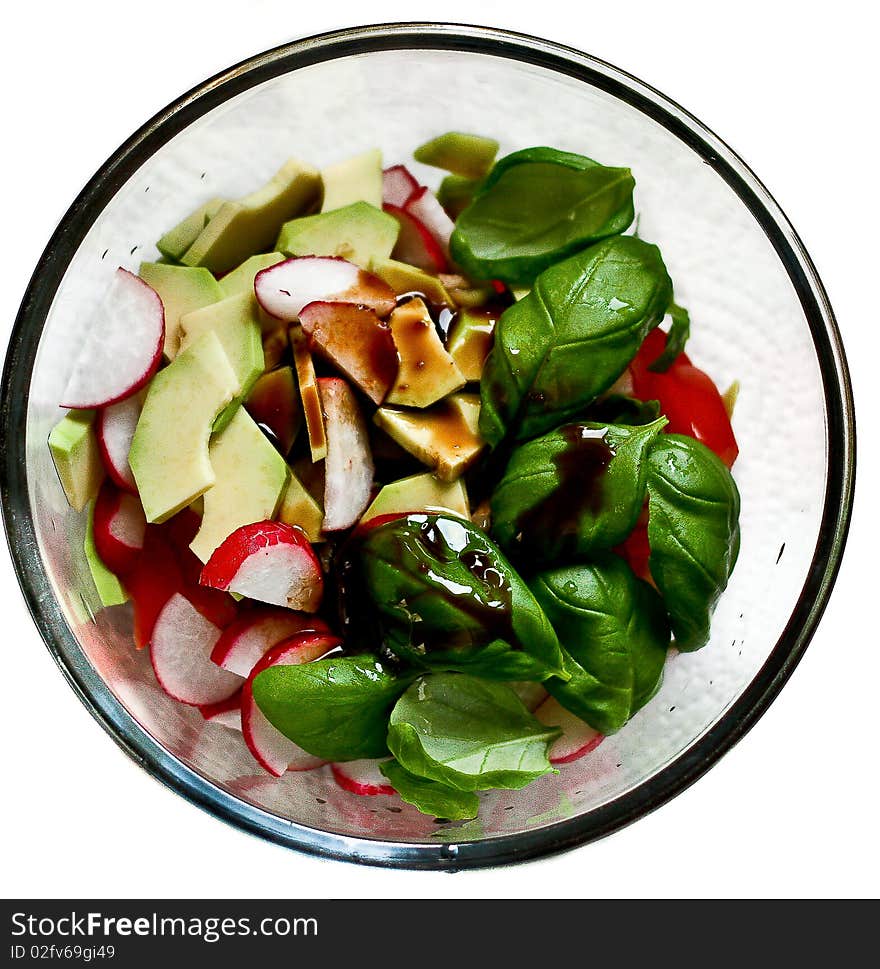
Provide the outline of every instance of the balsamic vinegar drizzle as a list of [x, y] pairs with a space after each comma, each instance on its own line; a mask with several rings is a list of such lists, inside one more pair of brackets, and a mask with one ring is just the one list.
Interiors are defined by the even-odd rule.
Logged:
[[550, 494], [519, 516], [517, 540], [521, 552], [527, 553], [532, 542], [543, 534], [551, 533], [560, 536], [563, 548], [575, 542], [580, 518], [586, 509], [595, 515], [601, 510], [604, 498], [603, 478], [614, 453], [605, 440], [607, 428], [594, 429], [582, 424], [570, 424], [561, 429], [567, 446], [553, 458], [557, 471], [558, 485]]
[[[475, 582], [467, 585], [449, 580], [433, 570], [428, 575], [432, 582], [443, 587], [457, 609], [474, 621], [480, 631], [471, 636], [472, 644], [489, 642], [495, 639], [503, 639], [513, 645], [517, 645], [512, 625], [512, 591], [508, 579], [480, 549], [468, 548], [468, 536], [464, 529], [453, 520], [426, 518], [419, 526], [416, 541], [432, 556], [442, 562], [448, 562], [457, 558], [474, 578]], [[427, 636], [424, 643], [426, 650], [449, 647], [448, 634], [435, 633]]]

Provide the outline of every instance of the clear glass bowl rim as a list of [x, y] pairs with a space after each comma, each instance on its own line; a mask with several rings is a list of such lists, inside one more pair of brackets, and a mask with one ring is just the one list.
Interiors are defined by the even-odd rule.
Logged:
[[[30, 281], [12, 330], [0, 390], [0, 428], [6, 445], [0, 466], [0, 497], [7, 538], [18, 580], [33, 618], [49, 650], [80, 699], [111, 736], [146, 771], [218, 818], [274, 842], [321, 856], [388, 867], [454, 870], [510, 863], [553, 853], [605, 836], [662, 805], [700, 777], [753, 726], [779, 692], [800, 659], [825, 608], [839, 568], [851, 516], [855, 470], [855, 419], [850, 379], [838, 328], [822, 283], [804, 246], [772, 196], [747, 166], [724, 142], [677, 104], [635, 77], [580, 51], [531, 36], [488, 27], [435, 23], [395, 23], [343, 29], [291, 42], [245, 60], [197, 86], [152, 118], [115, 152], [86, 185], [57, 227]], [[631, 791], [593, 811], [535, 830], [479, 841], [448, 844], [402, 843], [342, 836], [282, 819], [229, 795], [167, 752], [130, 716], [89, 663], [62, 617], [41, 561], [29, 509], [24, 450], [28, 390], [37, 347], [54, 295], [76, 250], [95, 219], [118, 190], [147, 158], [195, 119], [232, 97], [275, 76], [339, 57], [380, 51], [420, 49], [466, 51], [493, 55], [549, 69], [592, 85], [630, 104], [680, 138], [734, 190], [767, 235], [796, 290], [811, 332], [822, 377], [827, 415], [826, 493], [819, 540], [804, 584], [787, 625], [760, 672], [716, 724], [669, 765]]]

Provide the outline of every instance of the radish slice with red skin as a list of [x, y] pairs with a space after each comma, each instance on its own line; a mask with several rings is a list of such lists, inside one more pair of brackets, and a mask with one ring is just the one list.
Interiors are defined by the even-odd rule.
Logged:
[[119, 487], [132, 493], [137, 493], [136, 483], [130, 467], [128, 458], [133, 438], [142, 407], [140, 399], [136, 395], [102, 409], [98, 412], [95, 422], [95, 431], [103, 463], [112, 481]]
[[146, 529], [146, 519], [138, 498], [127, 492], [121, 491], [106, 481], [99, 491], [94, 510], [94, 536], [95, 546], [101, 559], [110, 570], [117, 574], [124, 574], [130, 571], [135, 565], [144, 545]]
[[263, 521], [240, 527], [230, 534], [213, 553], [201, 572], [200, 584], [222, 590], [233, 592], [257, 601], [307, 612], [315, 612], [319, 606], [323, 592], [323, 575], [319, 561], [304, 533], [299, 529], [281, 522]]
[[122, 574], [123, 583], [132, 601], [134, 616], [134, 638], [137, 649], [148, 647], [157, 618], [174, 593], [182, 593], [197, 610], [214, 625], [222, 629], [229, 625], [238, 615], [238, 606], [226, 593], [197, 584], [202, 565], [187, 546], [194, 533], [191, 522], [198, 526], [198, 518], [192, 512], [186, 511], [161, 525], [146, 525], [143, 550], [138, 554], [133, 569]]
[[241, 733], [241, 691], [239, 690], [227, 699], [217, 703], [201, 705], [198, 709], [207, 722], [219, 724], [237, 730]]
[[414, 177], [404, 165], [396, 165], [383, 170], [383, 204], [403, 208], [409, 200], [420, 188], [419, 184]]
[[108, 291], [96, 311], [76, 359], [62, 398], [62, 407], [77, 409], [88, 409], [104, 407], [133, 395], [151, 379], [161, 361], [165, 332], [164, 307], [158, 294], [140, 278], [120, 267], [116, 271]]
[[253, 698], [252, 683], [256, 676], [265, 669], [278, 665], [298, 665], [318, 659], [341, 644], [339, 638], [326, 634], [304, 634], [290, 639], [273, 648], [255, 666], [242, 689], [242, 730], [245, 741], [252, 754], [261, 766], [276, 777], [281, 777], [287, 770], [298, 771], [309, 770], [322, 765], [325, 761], [307, 752], [286, 737], [272, 725], [259, 708]]
[[545, 725], [560, 727], [564, 733], [550, 746], [549, 759], [551, 764], [558, 765], [570, 763], [581, 758], [599, 746], [605, 737], [574, 714], [563, 707], [554, 697], [550, 696], [534, 711], [534, 716]]
[[295, 635], [308, 632], [329, 633], [329, 628], [323, 620], [286, 609], [260, 608], [251, 611], [242, 616], [224, 630], [211, 655], [212, 661], [220, 667], [246, 677], [259, 660], [273, 647]]
[[366, 306], [376, 311], [379, 316], [388, 315], [396, 304], [396, 295], [389, 285], [376, 276], [339, 257], [304, 256], [291, 258], [259, 272], [255, 278], [254, 286], [257, 299], [263, 309], [273, 317], [290, 322], [295, 321], [305, 306], [313, 302], [343, 302]]
[[528, 681], [516, 681], [508, 684], [517, 695], [525, 707], [532, 713], [548, 698], [548, 694], [545, 688], [539, 683]]
[[236, 619], [239, 609], [234, 600], [225, 592], [200, 585], [200, 578], [203, 564], [189, 547], [201, 524], [201, 519], [192, 509], [186, 508], [169, 520], [158, 527], [170, 546], [176, 558], [181, 579], [181, 590], [198, 610], [215, 625], [224, 629]]
[[146, 530], [144, 548], [133, 569], [123, 576], [123, 583], [132, 601], [134, 617], [134, 636], [136, 648], [141, 649], [149, 645], [156, 621], [163, 608], [175, 593], [182, 591], [183, 583], [180, 568], [173, 550], [164, 537], [164, 526], [150, 526]]
[[445, 272], [448, 267], [444, 250], [418, 218], [409, 211], [386, 203], [383, 208], [386, 213], [393, 216], [400, 224], [400, 231], [393, 252], [393, 258], [434, 274]]
[[204, 617], [185, 596], [178, 593], [171, 597], [157, 618], [150, 642], [150, 658], [158, 681], [168, 695], [185, 704], [199, 706], [218, 703], [229, 698], [242, 686], [243, 678], [220, 668], [211, 662], [210, 655], [222, 631]]
[[444, 254], [448, 256], [450, 238], [455, 225], [435, 196], [428, 188], [424, 187], [411, 198], [404, 207], [405, 211], [412, 215], [424, 226], [441, 248]]
[[367, 427], [354, 394], [347, 382], [339, 378], [318, 378], [318, 384], [325, 421], [327, 444], [325, 467], [324, 514], [323, 528], [325, 532], [346, 529], [355, 524], [369, 503], [372, 491], [374, 466], [369, 444]]
[[379, 765], [391, 758], [382, 759], [363, 759], [354, 761], [332, 764], [331, 768], [334, 778], [339, 786], [352, 793], [363, 796], [394, 795], [396, 791], [389, 783], [379, 769]]

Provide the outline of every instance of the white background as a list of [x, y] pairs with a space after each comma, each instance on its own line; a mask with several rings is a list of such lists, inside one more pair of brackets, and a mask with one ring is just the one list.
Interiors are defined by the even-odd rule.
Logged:
[[392, 2], [312, 4], [294, 0], [120, 3], [85, 1], [7, 5], [0, 42], [3, 145], [0, 154], [0, 335], [4, 343], [31, 271], [69, 202], [109, 154], [141, 123], [191, 86], [242, 58], [295, 37], [363, 22], [418, 19], [481, 22], [535, 33], [576, 46], [628, 70], [682, 103], [736, 149], [763, 179], [796, 226], [819, 269], [835, 307], [852, 368], [860, 423], [859, 479], [854, 523], [839, 582], [818, 633], [785, 691], [751, 733], [703, 779], [663, 809], [600, 843], [513, 869], [458, 874], [390, 872], [320, 861], [267, 844], [216, 821], [158, 784], [129, 760], [90, 717], [57, 671], [26, 611], [5, 552], [0, 555], [3, 674], [0, 892], [6, 897], [479, 897], [876, 896], [878, 887], [878, 691], [880, 687], [880, 638], [875, 617], [877, 597], [878, 393], [878, 93], [877, 25], [868, 21], [870, 4], [846, 0], [828, 4], [741, 1], [734, 5], [648, 0], [612, 4], [560, 2]]

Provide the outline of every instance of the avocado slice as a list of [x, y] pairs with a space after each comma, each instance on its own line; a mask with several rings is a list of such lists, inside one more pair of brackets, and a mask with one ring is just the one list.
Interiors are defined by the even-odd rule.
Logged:
[[373, 149], [325, 168], [320, 172], [323, 185], [323, 203], [320, 212], [328, 212], [362, 200], [378, 209], [382, 207], [383, 188], [382, 171], [382, 157], [380, 149]]
[[449, 353], [458, 366], [467, 381], [479, 381], [486, 358], [493, 345], [493, 335], [498, 316], [497, 312], [489, 310], [463, 309], [459, 311], [450, 330], [447, 345]]
[[204, 510], [200, 529], [189, 546], [201, 562], [207, 562], [214, 551], [233, 531], [244, 525], [274, 518], [290, 473], [285, 461], [244, 409], [239, 409], [224, 430], [212, 438], [208, 456], [217, 482], [204, 495]]
[[188, 267], [152, 262], [142, 262], [139, 268], [139, 275], [160, 297], [165, 311], [165, 331], [164, 354], [167, 360], [173, 359], [179, 349], [180, 335], [180, 318], [193, 311], [222, 300], [224, 295], [220, 285], [208, 269]]
[[342, 257], [366, 269], [373, 259], [388, 259], [398, 236], [400, 225], [396, 219], [365, 201], [358, 201], [349, 205], [315, 215], [301, 217], [284, 224], [275, 247], [289, 256], [302, 256], [309, 255]]
[[264, 369], [266, 373], [270, 372], [280, 365], [287, 349], [290, 344], [288, 328], [288, 324], [284, 323], [269, 331], [264, 330], [262, 340], [265, 365]]
[[450, 217], [454, 220], [471, 202], [481, 183], [479, 179], [466, 178], [458, 175], [448, 175], [442, 181], [437, 192], [437, 199]]
[[185, 315], [180, 322], [180, 349], [186, 349], [207, 332], [212, 331], [217, 335], [238, 381], [238, 388], [233, 401], [218, 417], [213, 429], [217, 433], [227, 425], [241, 401], [247, 397], [265, 367], [260, 325], [258, 320], [256, 297], [251, 293], [245, 292]]
[[215, 478], [208, 455], [208, 445], [212, 426], [217, 416], [240, 391], [240, 383], [216, 333], [210, 330], [189, 346], [179, 352], [172, 363], [156, 374], [150, 384], [132, 443], [129, 459], [148, 522], [163, 522], [187, 506], [214, 484]]
[[486, 175], [492, 166], [499, 147], [497, 140], [482, 136], [458, 132], [447, 132], [427, 142], [414, 151], [415, 160], [424, 164], [440, 168], [462, 177], [472, 179], [480, 178]]
[[493, 287], [482, 284], [475, 284], [467, 278], [457, 274], [441, 273], [439, 279], [457, 307], [471, 309], [481, 307], [492, 301], [496, 294]]
[[223, 293], [224, 297], [229, 297], [247, 292], [253, 294], [255, 276], [261, 271], [283, 261], [286, 257], [280, 252], [272, 252], [252, 256], [247, 259], [236, 268], [224, 275], [218, 282], [219, 286]]
[[95, 412], [91, 410], [71, 410], [52, 430], [47, 440], [60, 482], [70, 505], [76, 512], [81, 512], [89, 501], [96, 496], [105, 474], [93, 425]]
[[360, 520], [361, 525], [380, 516], [398, 513], [421, 512], [448, 512], [466, 519], [471, 518], [467, 493], [463, 481], [444, 482], [429, 472], [403, 478], [383, 486], [376, 497], [363, 514]]
[[205, 203], [167, 232], [157, 241], [156, 246], [163, 256], [175, 262], [179, 260], [195, 241], [210, 220], [217, 212], [226, 200], [216, 196]]
[[382, 406], [377, 411], [373, 419], [388, 435], [416, 458], [435, 470], [437, 477], [446, 482], [455, 481], [476, 459], [485, 444], [478, 431], [480, 404], [479, 394], [454, 394], [429, 410], [420, 411]]
[[324, 517], [322, 508], [292, 470], [278, 510], [278, 520], [287, 524], [299, 527], [304, 531], [310, 542], [314, 543], [323, 540], [321, 532]]
[[96, 588], [101, 605], [107, 607], [122, 604], [128, 601], [128, 595], [115, 574], [109, 570], [99, 556], [94, 540], [94, 502], [88, 509], [85, 540], [83, 546], [87, 564]]
[[370, 271], [382, 279], [399, 295], [414, 293], [422, 294], [432, 305], [439, 306], [455, 307], [454, 301], [439, 279], [409, 264], [390, 259], [373, 259], [370, 264]]
[[385, 399], [387, 403], [424, 408], [464, 386], [466, 379], [451, 356], [444, 348], [424, 301], [419, 298], [414, 298], [395, 309], [389, 319], [389, 325], [399, 360], [399, 367], [396, 379]]
[[320, 174], [313, 168], [291, 158], [264, 187], [236, 202], [224, 202], [180, 259], [184, 264], [190, 266], [203, 266], [215, 273], [224, 273], [238, 266], [252, 255], [266, 252], [272, 246], [283, 223], [306, 210], [317, 202], [320, 192]]

